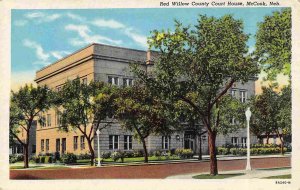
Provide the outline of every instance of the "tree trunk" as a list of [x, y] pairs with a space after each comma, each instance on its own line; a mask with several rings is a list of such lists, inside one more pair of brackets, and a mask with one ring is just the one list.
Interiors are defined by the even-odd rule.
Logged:
[[284, 144], [283, 135], [281, 138], [280, 135], [278, 135], [279, 138], [281, 142], [281, 154], [284, 155]]
[[198, 160], [202, 160], [202, 148], [201, 135], [199, 135], [199, 155]]
[[92, 141], [91, 140], [87, 138], [87, 142], [88, 142], [89, 149], [91, 156], [90, 163], [91, 161], [91, 166], [94, 166], [94, 162], [95, 156], [94, 150], [92, 146]]
[[267, 132], [266, 136], [267, 136], [266, 144], [269, 144], [269, 134]]
[[143, 139], [141, 139], [143, 145], [144, 153], [144, 162], [147, 163], [148, 163], [148, 154], [146, 144], [144, 137]]
[[29, 149], [28, 144], [24, 144], [23, 146], [24, 150], [24, 155], [23, 153], [24, 157], [24, 168], [29, 168]]
[[211, 131], [208, 131], [208, 141], [209, 145], [210, 161], [210, 175], [213, 175], [214, 176], [218, 174], [217, 160], [216, 155], [216, 148], [215, 143], [216, 137], [216, 133]]

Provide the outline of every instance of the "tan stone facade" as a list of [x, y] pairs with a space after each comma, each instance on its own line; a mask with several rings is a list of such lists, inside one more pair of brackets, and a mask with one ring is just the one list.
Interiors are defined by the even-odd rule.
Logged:
[[[129, 69], [129, 64], [133, 62], [137, 62], [141, 63], [141, 67], [151, 73], [152, 62], [157, 56], [157, 52], [149, 52], [112, 46], [97, 44], [92, 44], [36, 72], [36, 80], [38, 85], [46, 85], [55, 90], [59, 90], [66, 81], [74, 79], [78, 77], [83, 81], [89, 82], [93, 80], [109, 82], [119, 85], [125, 84], [130, 80], [134, 80], [133, 75]], [[88, 146], [86, 140], [81, 141], [82, 134], [78, 131], [63, 132], [58, 130], [58, 120], [56, 111], [52, 109], [43, 115], [46, 117], [46, 125], [42, 126], [38, 124], [36, 132], [36, 153], [40, 154], [59, 152], [68, 152], [77, 154], [88, 153]], [[132, 137], [133, 133], [123, 130], [118, 122], [115, 120], [111, 126], [101, 131], [100, 140], [100, 148], [102, 152], [120, 150], [133, 150], [142, 149], [142, 145]], [[179, 132], [171, 135], [168, 140], [162, 136], [149, 136], [146, 142], [149, 151], [154, 150], [183, 148], [188, 146], [197, 152], [199, 141], [196, 137], [192, 138], [184, 132]], [[236, 83], [232, 90], [236, 90], [237, 96], [241, 95], [247, 98], [254, 94], [254, 81], [250, 81], [244, 85]], [[225, 136], [218, 136], [216, 144], [219, 146], [232, 141], [232, 137], [238, 137], [242, 143], [242, 138], [246, 136], [246, 130], [242, 129], [236, 133]], [[207, 153], [207, 134], [206, 138], [202, 139], [202, 149], [203, 153]], [[95, 138], [94, 147], [97, 151], [97, 138]], [[241, 92], [246, 92], [244, 96]], [[129, 149], [128, 144], [132, 144]], [[257, 141], [253, 138], [252, 142]]]

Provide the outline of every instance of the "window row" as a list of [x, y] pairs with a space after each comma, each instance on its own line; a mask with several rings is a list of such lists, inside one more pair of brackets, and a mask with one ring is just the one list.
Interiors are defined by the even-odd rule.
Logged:
[[[235, 98], [239, 98], [240, 102], [245, 103], [247, 99], [247, 91], [245, 90], [232, 89], [230, 92], [231, 96]], [[238, 95], [239, 92], [239, 97]]]
[[239, 142], [239, 138], [237, 137], [232, 137], [231, 140], [231, 142], [233, 146], [240, 146], [238, 147], [246, 148], [247, 146], [247, 137], [241, 137], [240, 140], [241, 138], [241, 143]]
[[[120, 82], [120, 78], [115, 76], [108, 76], [108, 83], [114, 85], [120, 86], [121, 84]], [[134, 79], [128, 78], [123, 78], [123, 83], [122, 85], [125, 86], [132, 86], [134, 81], [132, 80]]]

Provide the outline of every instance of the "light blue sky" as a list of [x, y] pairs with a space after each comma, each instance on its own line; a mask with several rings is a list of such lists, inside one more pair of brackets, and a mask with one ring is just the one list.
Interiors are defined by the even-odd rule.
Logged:
[[199, 14], [204, 14], [219, 17], [225, 14], [231, 14], [236, 18], [244, 20], [244, 31], [252, 36], [248, 42], [249, 47], [253, 48], [255, 41], [254, 36], [257, 29], [257, 23], [262, 21], [265, 15], [269, 15], [274, 11], [281, 8], [199, 8], [161, 9], [108, 9], [58, 10], [12, 10], [11, 39], [12, 45], [11, 53], [12, 59], [12, 88], [26, 82], [31, 82], [34, 78], [35, 71], [85, 46], [90, 43], [94, 42], [139, 49], [146, 50], [147, 48], [146, 40], [149, 35], [151, 30], [158, 29], [174, 29], [174, 24], [173, 20], [177, 19], [185, 25], [195, 25]]

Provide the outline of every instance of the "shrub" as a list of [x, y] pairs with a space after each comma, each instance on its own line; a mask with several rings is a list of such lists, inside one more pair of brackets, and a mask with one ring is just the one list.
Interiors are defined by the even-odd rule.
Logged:
[[131, 151], [126, 152], [124, 153], [124, 157], [129, 158], [133, 158], [134, 157], [134, 153]]
[[75, 154], [71, 153], [66, 153], [65, 155], [64, 153], [61, 157], [61, 161], [66, 164], [75, 163], [77, 162], [77, 156]]
[[60, 152], [55, 152], [54, 155], [54, 162], [58, 161], [59, 159], [60, 161]]
[[45, 156], [45, 163], [52, 163], [53, 161], [52, 156]]
[[217, 147], [217, 151], [218, 155], [224, 155], [228, 154], [228, 148], [221, 147]]
[[91, 159], [91, 155], [87, 153], [83, 154], [77, 155], [77, 158], [78, 160]]
[[109, 159], [111, 156], [111, 152], [103, 152], [101, 156], [102, 159]]
[[115, 162], [119, 160], [120, 158], [122, 163], [123, 161], [124, 163], [124, 156], [125, 154], [124, 153], [120, 151], [115, 151], [117, 152], [113, 152], [111, 155], [111, 157], [114, 161]]
[[184, 159], [188, 158], [192, 158], [193, 156], [193, 151], [190, 149], [185, 149], [179, 148], [175, 150], [175, 154], [179, 156], [179, 157]]
[[153, 155], [156, 157], [161, 157], [162, 156], [162, 152], [159, 150], [157, 150], [153, 152]]
[[176, 150], [177, 149], [173, 148], [170, 150], [170, 154], [173, 155], [174, 155]]
[[45, 156], [40, 156], [40, 163], [45, 163]]
[[133, 151], [134, 157], [143, 157], [144, 155], [144, 151], [142, 150], [135, 150]]

